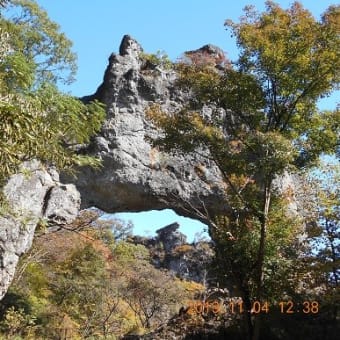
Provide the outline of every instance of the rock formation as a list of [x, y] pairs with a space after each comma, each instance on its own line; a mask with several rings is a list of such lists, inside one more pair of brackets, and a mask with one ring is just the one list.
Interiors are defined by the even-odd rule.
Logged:
[[174, 84], [177, 74], [172, 70], [165, 70], [161, 66], [146, 62], [141, 46], [129, 36], [124, 36], [119, 49], [119, 54], [111, 54], [102, 84], [94, 95], [82, 98], [86, 101], [96, 98], [107, 105], [107, 117], [99, 134], [93, 138], [93, 142], [82, 151], [100, 157], [103, 162], [103, 168], [99, 171], [87, 168], [81, 168], [77, 180], [68, 178], [64, 173], [61, 177], [63, 183], [74, 181], [75, 186], [71, 184], [62, 184], [56, 171], [42, 168], [41, 164], [37, 161], [24, 164], [21, 172], [11, 177], [3, 190], [10, 206], [9, 211], [0, 217], [0, 300], [5, 293], [13, 277], [19, 257], [30, 248], [37, 224], [44, 218], [51, 227], [68, 223], [76, 216], [79, 210], [81, 196], [82, 208], [95, 206], [107, 212], [130, 211], [143, 211], [153, 209], [172, 208], [182, 215], [196, 217], [187, 209], [190, 205], [202, 209], [202, 202], [211, 209], [218, 210], [222, 208], [217, 197], [224, 194], [217, 184], [219, 175], [217, 170], [202, 160], [197, 171], [198, 160], [190, 156], [176, 156], [160, 152], [146, 141], [145, 136], [155, 136], [159, 133], [145, 118], [144, 110], [152, 103], [160, 103], [166, 110], [173, 111], [182, 106], [186, 99], [184, 94], [175, 89]]
[[[0, 300], [6, 291], [12, 279], [19, 258], [31, 245], [36, 226], [41, 219], [46, 219], [52, 226], [68, 223], [77, 215], [81, 199], [81, 208], [95, 206], [108, 213], [128, 211], [135, 212], [156, 209], [170, 208], [182, 215], [205, 220], [196, 212], [205, 208], [212, 212], [222, 212], [225, 208], [222, 198], [224, 194], [218, 169], [206, 159], [191, 155], [179, 155], [161, 152], [147, 141], [146, 137], [156, 137], [160, 132], [145, 119], [145, 111], [150, 104], [157, 103], [166, 111], [172, 112], [182, 107], [188, 101], [188, 95], [175, 87], [176, 75], [174, 71], [148, 61], [140, 45], [129, 36], [124, 36], [119, 49], [119, 54], [112, 54], [102, 83], [94, 95], [82, 98], [85, 102], [95, 98], [106, 104], [107, 116], [101, 130], [89, 145], [83, 147], [80, 152], [98, 156], [102, 161], [103, 166], [99, 171], [91, 168], [80, 168], [77, 180], [61, 174], [61, 182], [56, 171], [42, 168], [39, 162], [35, 161], [23, 165], [23, 171], [11, 177], [3, 191], [10, 205], [9, 211], [0, 217]], [[208, 44], [197, 52], [216, 61], [216, 68], [221, 61], [221, 50]], [[209, 114], [209, 108], [202, 114]], [[194, 50], [188, 53], [193, 56]], [[72, 183], [65, 185], [61, 183]]]
[[172, 252], [175, 248], [183, 245], [186, 244], [186, 236], [182, 233], [178, 231], [179, 225], [177, 222], [171, 224], [159, 229], [156, 231], [157, 235], [157, 239], [164, 245], [164, 250], [167, 254], [168, 253]]
[[[107, 116], [100, 132], [83, 152], [97, 156], [104, 162], [101, 171], [87, 168], [82, 168], [74, 183], [81, 194], [83, 208], [95, 206], [107, 212], [135, 212], [168, 208], [172, 209], [181, 215], [199, 219], [205, 222], [204, 217], [196, 212], [204, 207], [211, 213], [225, 211], [223, 186], [219, 170], [206, 158], [191, 154], [183, 155], [166, 153], [152, 147], [147, 137], [159, 136], [160, 132], [145, 118], [145, 111], [150, 105], [158, 103], [164, 111], [170, 113], [178, 110], [188, 103], [189, 95], [176, 87], [176, 72], [163, 66], [161, 60], [158, 65], [149, 61], [138, 42], [126, 34], [121, 43], [118, 54], [113, 53], [109, 58], [109, 64], [105, 72], [103, 82], [94, 94], [83, 98], [84, 102], [96, 99], [104, 103], [107, 109]], [[213, 66], [217, 68], [226, 63], [222, 49], [212, 45], [206, 45], [197, 50], [184, 53], [192, 59], [202, 58], [213, 62]], [[276, 183], [279, 189], [288, 187], [293, 178], [285, 175]], [[212, 108], [206, 107], [201, 111], [204, 116], [211, 115]], [[226, 112], [220, 107], [220, 116], [226, 116]], [[72, 182], [72, 177], [66, 179]]]
[[186, 235], [178, 231], [179, 224], [176, 222], [156, 230], [157, 236], [153, 238], [147, 238], [138, 236], [134, 236], [131, 241], [135, 244], [141, 244], [150, 250], [152, 264], [157, 268], [165, 268], [174, 274], [178, 277], [191, 281], [195, 281], [199, 283], [206, 283], [211, 280], [211, 273], [209, 272], [209, 268], [212, 262], [214, 254], [212, 243], [206, 240], [201, 240], [197, 242], [187, 243]]
[[60, 225], [69, 223], [78, 215], [80, 204], [80, 196], [74, 185], [70, 184], [66, 185], [60, 183], [58, 174], [54, 169], [45, 170], [38, 161], [33, 161], [24, 163], [19, 173], [11, 177], [4, 188], [4, 194], [8, 202], [6, 209], [0, 216], [0, 300], [6, 292], [12, 280], [20, 256], [26, 252], [31, 246], [37, 224], [41, 223], [45, 221], [51, 225]]
[[[189, 212], [187, 208], [192, 205], [199, 209], [202, 208], [202, 202], [212, 210], [221, 210], [218, 197], [224, 193], [218, 184], [219, 180], [219, 171], [205, 160], [200, 160], [190, 155], [182, 156], [165, 153], [153, 148], [145, 137], [150, 136], [155, 136], [160, 133], [145, 119], [145, 110], [151, 103], [158, 103], [167, 111], [171, 112], [181, 107], [186, 99], [186, 95], [175, 88], [176, 73], [172, 70], [163, 69], [161, 65], [155, 65], [145, 60], [143, 50], [139, 44], [129, 36], [124, 36], [118, 54], [112, 54], [109, 59], [109, 64], [106, 70], [103, 82], [94, 95], [82, 98], [86, 101], [96, 98], [107, 105], [107, 117], [100, 133], [94, 138], [92, 143], [84, 152], [100, 157], [104, 163], [101, 171], [90, 169], [81, 169], [78, 179], [74, 182], [81, 194], [83, 208], [95, 206], [107, 212], [128, 211], [144, 211], [154, 209], [172, 208], [181, 215], [196, 217], [193, 212]], [[212, 48], [212, 54], [217, 52]]]

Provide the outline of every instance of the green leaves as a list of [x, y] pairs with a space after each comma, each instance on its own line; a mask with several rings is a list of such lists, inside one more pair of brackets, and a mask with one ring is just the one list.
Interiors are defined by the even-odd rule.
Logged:
[[84, 105], [82, 102], [75, 98], [61, 93], [53, 86], [45, 84], [36, 93], [38, 97], [42, 99], [40, 102], [42, 111], [44, 112], [45, 123], [54, 126], [58, 126], [58, 132], [65, 143], [69, 145], [88, 143], [91, 135], [100, 129], [104, 114], [103, 105], [96, 101], [92, 102], [88, 105]]
[[99, 166], [100, 162], [89, 156], [77, 155], [74, 151], [81, 146], [89, 142], [90, 136], [100, 129], [105, 113], [104, 106], [96, 101], [86, 105], [72, 96], [60, 93], [55, 85], [59, 80], [70, 81], [75, 71], [75, 55], [70, 51], [71, 43], [59, 30], [59, 26], [48, 19], [47, 13], [40, 9], [34, 1], [26, 0], [13, 0], [7, 5], [12, 15], [5, 15], [0, 17], [0, 38], [1, 42], [0, 55], [0, 182], [4, 181], [8, 176], [15, 172], [21, 162], [35, 158], [45, 163], [54, 164], [60, 168], [70, 168], [74, 165], [84, 165]]
[[[316, 21], [309, 11], [296, 2], [286, 10], [268, 0], [265, 12], [259, 13], [252, 7], [247, 7], [239, 23], [227, 21], [226, 25], [236, 38], [240, 53], [238, 61], [232, 66], [216, 68], [210, 64], [181, 64], [176, 67], [179, 74], [178, 86], [191, 94], [192, 100], [189, 106], [174, 114], [163, 113], [159, 107], [152, 106], [147, 114], [156, 126], [161, 128], [165, 134], [152, 142], [164, 149], [183, 153], [192, 152], [208, 158], [219, 168], [224, 183], [220, 184], [225, 191], [226, 216], [208, 217], [211, 235], [214, 242], [221, 278], [229, 280], [236, 285], [246, 305], [251, 306], [251, 299], [281, 300], [283, 295], [295, 296], [299, 286], [293, 268], [298, 268], [304, 274], [298, 255], [305, 249], [300, 238], [303, 223], [289, 208], [294, 198], [294, 188], [280, 191], [274, 187], [274, 180], [281, 176], [285, 170], [298, 172], [315, 165], [322, 154], [334, 154], [339, 147], [340, 126], [339, 111], [318, 112], [317, 101], [330, 93], [339, 86], [340, 63], [339, 6], [330, 6], [320, 21]], [[249, 338], [256, 338], [252, 320], [248, 320]]]
[[267, 129], [278, 129], [284, 131], [296, 128], [294, 116], [298, 115], [304, 120], [308, 119], [315, 106], [318, 99], [331, 93], [339, 85], [340, 63], [340, 39], [336, 22], [339, 15], [339, 6], [330, 7], [325, 13], [321, 22], [316, 21], [308, 10], [304, 9], [301, 4], [296, 2], [286, 11], [274, 3], [268, 0], [266, 11], [260, 14], [255, 12], [251, 9], [246, 9], [246, 14], [238, 24], [228, 21], [226, 25], [237, 39], [240, 50], [240, 56], [238, 66], [240, 70], [254, 75], [261, 85], [265, 94], [266, 103], [264, 109], [267, 115]]
[[144, 64], [141, 69], [147, 69], [149, 68], [153, 69], [157, 67], [161, 67], [165, 70], [170, 70], [173, 66], [173, 64], [165, 52], [161, 51], [157, 51], [156, 54], [152, 54], [142, 53], [139, 56], [141, 60], [142, 60]]
[[55, 83], [59, 81], [66, 83], [73, 81], [76, 70], [76, 56], [71, 50], [72, 44], [63, 33], [59, 32], [59, 25], [50, 20], [46, 12], [38, 6], [37, 2], [30, 0], [13, 0], [9, 2], [8, 9], [12, 15], [1, 17], [0, 21], [2, 25], [6, 25], [11, 34], [10, 43], [13, 49], [24, 56], [25, 60], [32, 62], [36, 65], [35, 79], [36, 83], [49, 82]]
[[[296, 152], [288, 139], [276, 132], [270, 132], [264, 133], [258, 132], [248, 137], [247, 142], [249, 146], [247, 153], [251, 152], [253, 155], [253, 161], [248, 162], [248, 173], [251, 174], [257, 171], [263, 175], [263, 177], [270, 177], [274, 175], [276, 176], [282, 174], [284, 170], [288, 170], [289, 166], [295, 158], [295, 154]], [[246, 157], [250, 160], [251, 154]]]
[[96, 102], [89, 105], [84, 105], [78, 100], [67, 95], [60, 94], [56, 89], [50, 86], [46, 86], [28, 95], [15, 94], [3, 97], [0, 103], [0, 152], [0, 177], [2, 181], [15, 171], [22, 161], [37, 158], [44, 162], [53, 163], [60, 168], [68, 168], [74, 164], [81, 165], [87, 164], [98, 165], [92, 158], [74, 154], [69, 146], [88, 143], [90, 135], [98, 131], [105, 113], [102, 105]]
[[14, 53], [5, 56], [3, 61], [0, 65], [0, 73], [4, 75], [2, 80], [5, 86], [11, 91], [19, 91], [23, 89], [29, 89], [33, 84], [34, 80], [35, 64], [31, 61], [27, 61], [23, 55], [19, 53]]

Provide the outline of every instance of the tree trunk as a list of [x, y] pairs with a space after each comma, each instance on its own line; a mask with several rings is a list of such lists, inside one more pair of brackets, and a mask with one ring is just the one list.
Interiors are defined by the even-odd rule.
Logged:
[[244, 300], [245, 314], [246, 312], [245, 318], [246, 316], [247, 332], [247, 338], [250, 340], [254, 339], [253, 338], [254, 331], [252, 318], [251, 315], [251, 300], [249, 294], [250, 293], [245, 293]]
[[[265, 250], [267, 231], [268, 216], [271, 199], [271, 180], [268, 180], [264, 188], [264, 195], [263, 204], [262, 215], [260, 219], [260, 240], [257, 258], [257, 264], [255, 281], [256, 285], [256, 294], [255, 296], [256, 300], [262, 303], [261, 298], [262, 300], [263, 278], [263, 268], [264, 264]], [[253, 329], [252, 340], [258, 340], [260, 333], [260, 327], [261, 321], [259, 317], [255, 317], [253, 323]]]

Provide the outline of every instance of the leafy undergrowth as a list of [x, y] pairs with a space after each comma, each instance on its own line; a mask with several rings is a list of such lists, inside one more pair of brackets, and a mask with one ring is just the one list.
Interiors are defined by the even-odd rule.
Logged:
[[129, 230], [117, 240], [117, 228], [122, 230], [125, 224], [120, 221], [115, 221], [115, 225], [96, 219], [95, 213], [86, 211], [71, 225], [58, 231], [38, 234], [31, 251], [22, 258], [12, 285], [0, 306], [0, 328], [3, 339], [19, 338], [26, 339], [80, 339], [89, 338], [98, 339], [102, 338], [117, 339], [127, 334], [143, 334], [158, 328], [178, 313], [181, 306], [186, 305], [188, 300], [193, 299], [195, 294], [203, 289], [201, 285], [178, 279], [165, 270], [156, 269], [150, 263], [150, 254], [148, 249], [142, 245], [136, 245], [128, 241]]
[[[173, 339], [177, 340], [200, 339], [243, 339], [247, 338], [244, 314], [240, 314], [240, 298], [231, 298], [227, 289], [205, 287], [199, 283], [178, 278], [166, 270], [155, 268], [152, 264], [153, 249], [134, 243], [131, 237], [132, 225], [116, 220], [112, 221], [100, 220], [94, 211], [84, 211], [74, 223], [56, 231], [38, 231], [32, 249], [20, 261], [13, 284], [0, 305], [0, 339], [133, 339], [154, 340]], [[261, 313], [256, 315], [262, 319], [261, 333], [266, 335], [266, 339], [302, 338], [307, 335], [311, 339], [319, 339], [322, 335], [326, 339], [333, 339], [337, 331], [333, 314], [337, 312], [335, 302], [338, 296], [332, 294], [332, 301], [320, 300], [318, 313], [296, 314], [291, 315], [271, 307], [269, 314], [262, 305]], [[175, 250], [182, 252], [191, 251], [190, 245]]]

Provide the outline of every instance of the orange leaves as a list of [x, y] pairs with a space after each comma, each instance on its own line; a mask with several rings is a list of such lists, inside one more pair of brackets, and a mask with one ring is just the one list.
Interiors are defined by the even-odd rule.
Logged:
[[146, 118], [148, 119], [156, 125], [156, 126], [161, 127], [166, 126], [169, 121], [170, 117], [166, 115], [166, 113], [161, 109], [160, 105], [156, 104], [152, 104], [146, 109], [145, 114]]
[[243, 148], [243, 144], [242, 141], [238, 140], [231, 140], [230, 142], [229, 140], [229, 144], [228, 142], [230, 152], [234, 154], [237, 153], [241, 152], [242, 148]]
[[193, 250], [193, 246], [192, 246], [188, 244], [183, 244], [185, 245], [178, 246], [174, 248], [173, 252], [176, 254], [180, 255], [184, 254]]

